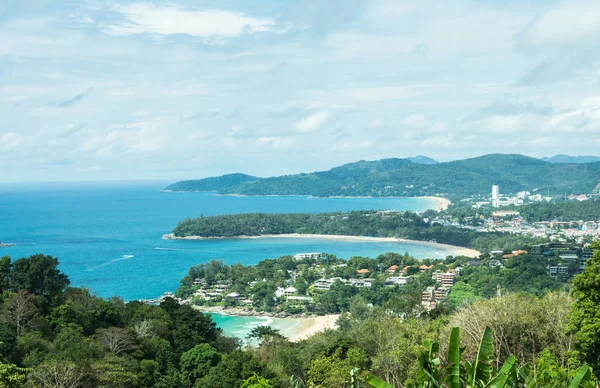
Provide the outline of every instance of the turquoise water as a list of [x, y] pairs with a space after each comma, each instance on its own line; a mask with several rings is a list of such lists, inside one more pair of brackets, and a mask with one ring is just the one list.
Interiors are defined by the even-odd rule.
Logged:
[[154, 298], [168, 291], [174, 291], [190, 266], [213, 259], [222, 259], [227, 263], [253, 264], [263, 259], [302, 252], [328, 252], [347, 258], [354, 255], [373, 256], [389, 251], [408, 252], [418, 257], [445, 257], [447, 253], [436, 249], [411, 244], [337, 241], [310, 239], [277, 239], [198, 241], [169, 241], [160, 239], [162, 235], [171, 231], [179, 221], [187, 217], [248, 212], [317, 212], [374, 209], [424, 210], [436, 206], [432, 201], [410, 198], [387, 198], [381, 199], [359, 198], [263, 197], [242, 197], [220, 196], [209, 193], [169, 193], [160, 191], [168, 182], [143, 183], [31, 184], [0, 184], [0, 241], [14, 243], [14, 246], [0, 248], [0, 256], [10, 256], [14, 259], [40, 253], [59, 257], [61, 270], [69, 276], [73, 285], [89, 287], [102, 297], [119, 296], [126, 300]]

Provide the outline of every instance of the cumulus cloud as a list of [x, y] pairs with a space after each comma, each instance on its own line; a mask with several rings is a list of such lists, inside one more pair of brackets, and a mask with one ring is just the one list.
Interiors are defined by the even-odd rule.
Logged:
[[301, 120], [295, 123], [295, 127], [297, 131], [302, 132], [310, 132], [319, 129], [325, 122], [330, 116], [327, 111], [319, 111], [313, 113]]
[[185, 34], [198, 37], [209, 38], [229, 38], [237, 36], [245, 32], [268, 31], [274, 24], [273, 19], [252, 17], [241, 13], [215, 9], [196, 11], [173, 6], [159, 6], [143, 3], [128, 5], [114, 5], [113, 10], [121, 14], [127, 21], [120, 23], [104, 25], [103, 29], [108, 34], [116, 36], [123, 36], [147, 33], [165, 35]]

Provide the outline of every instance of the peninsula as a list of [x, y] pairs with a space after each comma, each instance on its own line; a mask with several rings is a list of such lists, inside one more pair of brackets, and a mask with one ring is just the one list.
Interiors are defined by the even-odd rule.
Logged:
[[214, 239], [292, 237], [351, 239], [365, 239], [383, 241], [406, 242], [418, 244], [445, 244], [437, 247], [452, 252], [456, 255], [475, 257], [481, 252], [496, 249], [500, 246], [510, 248], [516, 248], [521, 245], [536, 243], [535, 239], [523, 236], [515, 236], [505, 233], [480, 233], [476, 231], [432, 222], [438, 213], [434, 210], [421, 214], [406, 212], [385, 210], [381, 211], [370, 210], [368, 211], [334, 212], [313, 214], [307, 213], [272, 214], [256, 213], [210, 216], [184, 220], [177, 225], [171, 234], [164, 235], [163, 239], [182, 239], [191, 240]]

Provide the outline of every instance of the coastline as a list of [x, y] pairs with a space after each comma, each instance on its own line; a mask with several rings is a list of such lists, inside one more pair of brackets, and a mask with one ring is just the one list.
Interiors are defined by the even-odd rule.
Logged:
[[221, 306], [199, 306], [191, 305], [194, 309], [207, 314], [216, 314], [229, 316], [248, 317], [267, 317], [276, 318], [284, 320], [295, 320], [298, 324], [294, 326], [295, 330], [290, 333], [284, 332], [282, 334], [286, 335], [291, 342], [296, 342], [307, 338], [317, 333], [330, 329], [335, 329], [337, 320], [339, 318], [339, 314], [316, 316], [311, 316], [303, 314], [299, 315], [291, 315], [283, 316], [276, 314], [243, 309], [244, 308], [225, 308]]
[[368, 196], [318, 196], [306, 194], [265, 194], [259, 195], [237, 194], [233, 193], [229, 194], [222, 194], [215, 190], [211, 191], [180, 190], [170, 190], [164, 189], [160, 192], [169, 193], [211, 193], [215, 196], [236, 197], [300, 197], [317, 198], [364, 199], [405, 199], [411, 198], [435, 201], [437, 204], [436, 210], [441, 211], [447, 209], [452, 202], [443, 197], [431, 196], [412, 196], [407, 197], [397, 196], [386, 196], [382, 197]]
[[423, 196], [419, 197], [412, 197], [422, 199], [435, 201], [437, 204], [437, 211], [443, 211], [448, 209], [449, 205], [453, 204], [452, 203], [451, 201], [443, 197], [427, 196]]
[[392, 242], [424, 246], [435, 248], [448, 252], [455, 256], [465, 256], [475, 258], [480, 256], [481, 252], [468, 248], [428, 241], [411, 240], [407, 239], [391, 237], [379, 237], [357, 236], [306, 234], [282, 234], [272, 235], [250, 236], [222, 237], [205, 237], [197, 236], [177, 237], [172, 234], [165, 234], [162, 238], [166, 240], [203, 240], [244, 239], [258, 239], [281, 238], [294, 238], [317, 239], [362, 242]]

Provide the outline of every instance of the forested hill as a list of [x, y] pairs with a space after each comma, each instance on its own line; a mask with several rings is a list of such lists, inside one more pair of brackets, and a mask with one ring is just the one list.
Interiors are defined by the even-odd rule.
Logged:
[[167, 187], [166, 190], [173, 191], [221, 191], [230, 189], [244, 183], [258, 180], [261, 178], [239, 173], [220, 176], [221, 177], [214, 177], [198, 180], [187, 180], [178, 182]]
[[523, 236], [499, 233], [480, 233], [470, 230], [453, 227], [443, 227], [439, 225], [432, 225], [416, 213], [405, 212], [353, 211], [348, 213], [338, 212], [313, 214], [305, 213], [276, 214], [254, 213], [224, 215], [187, 219], [179, 223], [173, 231], [173, 235], [178, 238], [193, 237], [216, 238], [230, 238], [244, 236], [277, 235], [284, 234], [312, 234], [403, 238], [424, 241], [434, 241], [447, 244], [472, 248], [481, 252], [503, 248], [512, 250], [539, 242], [544, 242], [544, 240], [537, 241]]
[[[407, 159], [384, 159], [377, 161], [361, 161], [344, 165], [327, 171], [289, 175], [261, 179], [240, 174], [229, 175], [195, 181], [180, 182], [169, 187], [170, 190], [189, 191], [208, 191], [215, 190], [223, 194], [264, 195], [362, 196], [403, 196], [442, 195], [458, 197], [490, 193], [492, 185], [499, 185], [502, 193], [538, 189], [545, 193], [590, 193], [600, 181], [600, 162], [583, 164], [571, 163], [551, 163], [522, 155], [510, 154], [491, 154], [475, 158], [429, 165], [414, 163]], [[241, 177], [242, 181], [236, 184], [232, 176]]]

